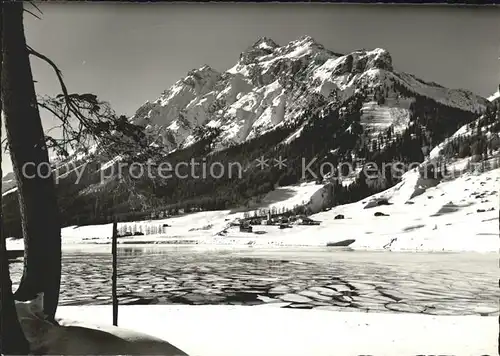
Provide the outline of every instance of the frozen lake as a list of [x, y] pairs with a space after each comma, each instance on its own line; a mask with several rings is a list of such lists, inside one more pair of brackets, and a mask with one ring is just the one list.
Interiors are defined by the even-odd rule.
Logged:
[[[121, 304], [222, 304], [249, 305], [278, 302], [281, 307], [310, 309], [314, 308], [334, 310], [378, 312], [404, 312], [440, 315], [498, 315], [498, 270], [497, 254], [452, 253], [410, 253], [349, 251], [324, 248], [278, 248], [264, 250], [255, 248], [223, 249], [205, 249], [198, 246], [148, 246], [144, 247], [120, 247], [118, 262], [118, 293]], [[60, 305], [93, 304], [111, 304], [111, 258], [109, 247], [63, 251], [63, 273]], [[12, 263], [11, 274], [14, 283], [18, 283], [22, 270], [22, 263]]]

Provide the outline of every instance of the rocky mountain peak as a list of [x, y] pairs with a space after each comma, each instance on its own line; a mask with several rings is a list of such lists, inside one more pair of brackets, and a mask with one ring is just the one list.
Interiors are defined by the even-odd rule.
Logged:
[[250, 47], [256, 49], [272, 50], [279, 47], [279, 46], [276, 42], [271, 39], [267, 37], [261, 37]]
[[313, 37], [312, 37], [308, 35], [303, 35], [296, 40], [291, 42], [292, 43], [296, 45], [313, 44], [318, 44]]
[[365, 70], [372, 69], [381, 69], [391, 71], [393, 70], [392, 59], [391, 54], [386, 50], [381, 48], [377, 48], [373, 50], [366, 53], [367, 59], [368, 57], [367, 64]]
[[198, 68], [190, 70], [187, 74], [187, 77], [192, 77], [196, 79], [202, 79], [200, 78], [215, 76], [219, 75], [221, 74], [208, 65], [206, 65], [206, 64]]
[[286, 45], [281, 48], [282, 52], [285, 53], [295, 52], [303, 50], [312, 49], [323, 50], [324, 46], [316, 41], [315, 39], [308, 35], [305, 35], [295, 40], [291, 41]]
[[276, 48], [280, 48], [272, 39], [265, 37], [260, 37], [254, 44], [249, 47], [243, 52], [240, 54], [240, 58], [239, 63], [244, 65], [252, 63], [256, 60], [256, 58], [272, 54]]

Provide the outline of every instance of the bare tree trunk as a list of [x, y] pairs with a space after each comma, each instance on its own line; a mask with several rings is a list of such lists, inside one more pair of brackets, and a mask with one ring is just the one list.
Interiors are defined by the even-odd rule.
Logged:
[[9, 148], [14, 171], [16, 175], [24, 241], [25, 245], [23, 274], [20, 285], [14, 296], [18, 300], [31, 300], [40, 292], [44, 292], [44, 311], [50, 319], [54, 318], [59, 298], [61, 271], [61, 243], [55, 186], [48, 159], [48, 154], [38, 108], [23, 26], [23, 3], [17, 2], [4, 2], [3, 19], [3, 39], [2, 47], [3, 55], [1, 89]]
[[[14, 298], [12, 294], [12, 285], [9, 272], [8, 260], [5, 237], [3, 234], [3, 229], [0, 229], [0, 352], [3, 354], [29, 354], [29, 345], [25, 337], [19, 322], [15, 306]], [[2, 197], [0, 194], [0, 222], [3, 223], [2, 204]], [[0, 3], [0, 20], [2, 17], [3, 3]], [[2, 157], [0, 154], [0, 177], [2, 177], [2, 171], [1, 167]], [[0, 63], [2, 63], [2, 52], [0, 49]], [[2, 102], [0, 99], [0, 113], [2, 110]], [[2, 70], [0, 65], [0, 78], [2, 75]], [[0, 121], [0, 139], [1, 137], [1, 119]], [[0, 45], [3, 37], [0, 34]], [[0, 183], [1, 188], [1, 180]]]

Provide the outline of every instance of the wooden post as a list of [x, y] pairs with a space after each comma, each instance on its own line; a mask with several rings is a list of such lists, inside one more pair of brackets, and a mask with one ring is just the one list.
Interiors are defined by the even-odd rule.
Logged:
[[117, 227], [117, 223], [116, 219], [113, 223], [112, 246], [112, 293], [113, 315], [113, 325], [116, 326], [118, 325], [118, 309], [117, 286], [117, 238], [118, 232]]

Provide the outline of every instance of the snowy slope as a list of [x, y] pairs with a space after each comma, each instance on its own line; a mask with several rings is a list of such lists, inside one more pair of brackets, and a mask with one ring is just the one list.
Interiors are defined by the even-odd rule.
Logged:
[[[498, 197], [500, 185], [500, 169], [476, 175], [467, 174], [454, 180], [442, 182], [437, 185], [431, 181], [421, 179], [416, 171], [406, 173], [402, 182], [384, 192], [355, 203], [337, 207], [328, 212], [320, 213], [313, 217], [325, 222], [321, 228], [326, 234], [330, 233], [340, 234], [345, 238], [353, 238], [357, 240], [352, 247], [367, 248], [382, 248], [395, 239], [393, 243], [386, 247], [395, 250], [465, 251], [469, 250], [484, 251], [497, 251], [500, 246], [498, 239]], [[365, 209], [366, 204], [378, 198], [385, 198], [392, 204]], [[345, 214], [346, 220], [332, 220], [336, 214]], [[378, 217], [374, 216], [375, 211], [390, 215]]]
[[250, 203], [250, 216], [255, 211], [262, 209], [268, 210], [275, 209], [280, 212], [283, 209], [292, 209], [296, 206], [308, 206], [315, 212], [320, 211], [322, 207], [325, 197], [324, 186], [316, 184], [315, 182], [309, 182], [291, 186], [278, 187], [268, 193], [261, 199], [257, 202]]
[[[131, 240], [141, 243], [160, 241], [175, 238], [191, 238], [210, 237], [227, 227], [228, 223], [244, 216], [244, 212], [232, 212], [228, 210], [220, 210], [194, 213], [166, 218], [165, 219], [118, 223], [118, 231], [139, 231], [146, 234], [142, 236], [136, 236], [132, 238], [120, 238], [120, 241]], [[304, 183], [298, 185], [279, 187], [265, 195], [259, 202], [254, 201], [247, 210], [250, 214], [261, 209], [270, 210], [274, 208], [279, 210], [283, 208], [292, 209], [298, 205], [304, 205], [310, 207], [313, 212], [320, 211], [323, 205], [325, 194], [323, 186], [312, 183]], [[64, 227], [61, 232], [62, 240], [65, 246], [85, 244], [110, 244], [112, 234], [112, 224], [100, 224], [102, 225], [72, 226]], [[8, 240], [8, 249], [22, 248], [22, 240]], [[165, 223], [169, 227], [163, 227]]]
[[[416, 171], [411, 171], [405, 174], [401, 183], [385, 191], [355, 203], [335, 207], [329, 211], [314, 214], [310, 217], [321, 222], [320, 226], [294, 226], [290, 229], [279, 229], [275, 226], [260, 226], [255, 229], [266, 233], [256, 236], [231, 229], [225, 237], [214, 241], [221, 244], [242, 245], [251, 242], [254, 247], [287, 246], [325, 246], [326, 243], [349, 239], [355, 240], [350, 248], [366, 250], [417, 251], [464, 251], [497, 252], [500, 247], [498, 236], [498, 197], [500, 185], [500, 168], [481, 174], [466, 174], [456, 179], [439, 183], [420, 178]], [[373, 203], [380, 199], [387, 199], [391, 205], [380, 205]], [[375, 216], [375, 212], [382, 212], [388, 216]], [[343, 215], [345, 219], [334, 219], [339, 215]]]
[[[429, 154], [430, 159], [436, 158], [440, 155], [442, 150], [452, 141], [457, 138], [462, 137], [468, 137], [473, 135], [477, 133], [478, 122], [483, 119], [483, 115], [477, 119], [469, 124], [463, 125], [455, 132], [452, 135], [441, 142], [435, 147], [433, 148]], [[489, 129], [495, 124], [488, 124], [490, 125], [485, 125], [481, 127], [481, 131], [486, 137], [490, 138], [492, 134]], [[470, 127], [471, 123], [474, 128]]]
[[369, 132], [375, 134], [390, 127], [394, 127], [394, 133], [400, 133], [406, 129], [410, 120], [410, 113], [408, 109], [409, 107], [410, 101], [399, 100], [397, 103], [388, 103], [384, 105], [378, 105], [375, 101], [366, 102], [362, 109], [362, 113], [361, 122]]

